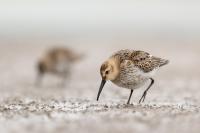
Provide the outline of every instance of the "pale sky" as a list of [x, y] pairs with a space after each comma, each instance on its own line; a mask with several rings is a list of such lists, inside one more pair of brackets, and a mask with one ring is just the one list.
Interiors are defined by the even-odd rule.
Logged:
[[141, 1], [123, 0], [85, 0], [87, 1], [79, 0], [68, 1], [60, 0], [55, 1], [39, 0], [31, 0], [27, 1], [23, 0], [0, 0], [0, 35], [2, 36], [26, 34], [35, 34], [39, 32], [40, 35], [54, 33], [67, 34], [73, 32], [98, 32], [111, 31], [115, 30], [120, 31], [128, 31], [132, 32], [143, 31], [147, 32], [169, 30], [173, 31], [186, 32], [190, 32], [194, 34], [200, 34], [200, 2], [195, 0], [191, 1], [191, 0], [182, 1], [178, 0], [174, 1], [170, 0], [165, 0], [161, 1], [157, 0], [152, 1], [146, 0]]

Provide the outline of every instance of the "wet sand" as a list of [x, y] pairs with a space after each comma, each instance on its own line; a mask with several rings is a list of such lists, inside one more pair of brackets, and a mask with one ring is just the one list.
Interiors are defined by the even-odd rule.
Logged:
[[[64, 88], [58, 87], [59, 80], [57, 77], [47, 76], [42, 86], [38, 87], [34, 85], [36, 76], [35, 65], [38, 59], [46, 49], [52, 46], [52, 41], [30, 42], [8, 42], [3, 42], [0, 46], [0, 89], [1, 93], [0, 102], [0, 131], [9, 133], [16, 132], [24, 133], [27, 132], [48, 132], [52, 133], [59, 132], [81, 133], [94, 132], [100, 133], [105, 132], [113, 132], [117, 133], [126, 132], [155, 133], [159, 132], [166, 133], [170, 132], [175, 133], [179, 132], [184, 133], [198, 133], [200, 120], [200, 84], [199, 80], [200, 70], [200, 51], [200, 46], [196, 43], [188, 42], [184, 44], [179, 43], [143, 42], [126, 43], [122, 42], [117, 43], [115, 42], [68, 42], [66, 45], [86, 55], [83, 60], [75, 64], [72, 73], [70, 83]], [[141, 49], [149, 52], [155, 55], [169, 59], [171, 61], [169, 65], [160, 69], [155, 77], [156, 83], [148, 93], [146, 101], [142, 104], [138, 104], [138, 101], [146, 87], [141, 88], [134, 92], [130, 105], [125, 104], [129, 94], [129, 90], [119, 88], [109, 82], [105, 87], [99, 102], [96, 102], [96, 96], [100, 82], [99, 67], [102, 62], [113, 52], [124, 48]]]

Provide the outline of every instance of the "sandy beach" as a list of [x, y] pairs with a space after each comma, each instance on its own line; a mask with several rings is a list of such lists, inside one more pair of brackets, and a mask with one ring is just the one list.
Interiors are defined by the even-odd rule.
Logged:
[[[102, 42], [98, 41], [90, 42], [81, 40], [76, 42], [60, 42], [50, 40], [46, 41], [5, 41], [0, 44], [0, 90], [1, 94], [0, 101], [0, 131], [5, 133], [20, 132], [20, 133], [47, 132], [53, 133], [58, 132], [80, 133], [95, 132], [99, 133], [106, 132], [112, 132], [119, 133], [124, 132], [155, 133], [159, 132], [166, 133], [170, 132], [175, 133], [179, 132], [184, 133], [198, 133], [200, 120], [200, 90], [199, 92], [200, 84], [199, 79], [200, 69], [199, 52], [200, 48], [198, 44], [189, 42], [184, 45], [180, 43], [168, 42], [142, 42], [132, 41], [124, 43], [123, 41], [115, 42]], [[171, 64], [160, 69], [155, 77], [156, 83], [148, 93], [146, 101], [142, 104], [137, 103], [147, 85], [140, 89], [134, 92], [130, 105], [125, 105], [130, 91], [118, 87], [110, 83], [106, 85], [99, 102], [96, 101], [96, 97], [101, 78], [100, 79], [99, 68], [102, 62], [114, 51], [125, 48], [138, 49], [147, 51], [155, 55], [169, 59]], [[85, 56], [83, 60], [75, 64], [73, 69], [69, 84], [64, 88], [58, 87], [59, 78], [50, 75], [46, 77], [42, 86], [38, 87], [34, 85], [36, 77], [35, 65], [46, 49], [53, 47], [57, 43], [67, 47], [70, 47], [80, 53], [84, 53]]]

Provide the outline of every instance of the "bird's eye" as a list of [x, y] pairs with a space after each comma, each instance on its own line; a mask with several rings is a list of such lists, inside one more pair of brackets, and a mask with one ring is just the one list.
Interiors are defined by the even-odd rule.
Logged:
[[106, 71], [106, 74], [109, 74], [109, 71]]

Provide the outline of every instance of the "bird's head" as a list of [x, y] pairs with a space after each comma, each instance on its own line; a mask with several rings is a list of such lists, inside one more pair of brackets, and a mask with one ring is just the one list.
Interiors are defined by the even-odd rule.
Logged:
[[109, 59], [105, 62], [103, 63], [100, 69], [100, 73], [103, 80], [110, 80], [112, 81], [116, 79], [119, 74], [119, 63], [118, 59], [114, 58], [110, 58], [112, 59]]
[[102, 81], [100, 86], [99, 91], [97, 98], [97, 100], [98, 100], [101, 93], [106, 82], [106, 81], [110, 80], [111, 81], [115, 80], [119, 75], [120, 69], [120, 63], [119, 58], [113, 57], [107, 60], [107, 61], [103, 63], [100, 69], [100, 73], [102, 78]]

